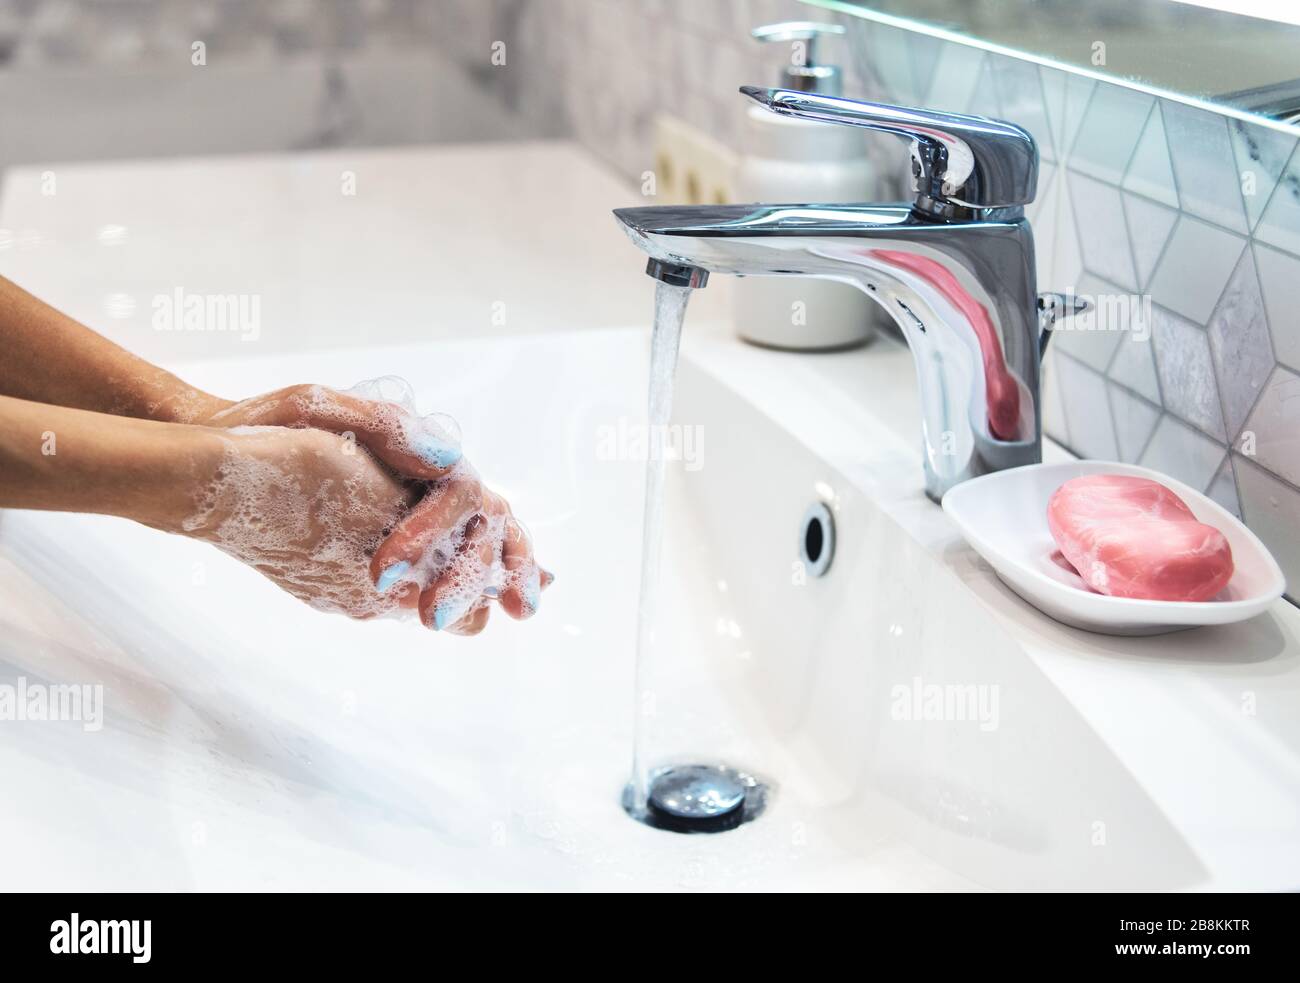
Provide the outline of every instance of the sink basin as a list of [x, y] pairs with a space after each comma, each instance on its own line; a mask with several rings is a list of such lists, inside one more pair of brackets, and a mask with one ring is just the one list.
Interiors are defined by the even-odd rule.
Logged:
[[[650, 751], [666, 760], [705, 752], [759, 773], [774, 789], [765, 815], [719, 836], [685, 836], [632, 823], [618, 801], [629, 772], [634, 709], [633, 668], [643, 462], [618, 435], [644, 418], [645, 331], [621, 330], [317, 353], [286, 363], [274, 358], [207, 361], [184, 370], [198, 384], [233, 397], [307, 379], [340, 386], [399, 370], [428, 404], [460, 420], [470, 456], [531, 527], [541, 560], [558, 574], [535, 620], [519, 625], [499, 616], [474, 640], [434, 635], [409, 622], [356, 623], [312, 611], [213, 549], [105, 517], [10, 512], [0, 516], [0, 678], [104, 684], [107, 711], [100, 732], [72, 723], [6, 723], [0, 755], [9, 801], [0, 832], [25, 847], [5, 865], [11, 889], [1058, 889], [1293, 888], [1300, 884], [1300, 645], [1295, 610], [1282, 603], [1252, 621], [1165, 638], [1120, 639], [1089, 635], [1045, 619], [1002, 585], [922, 491], [910, 355], [884, 341], [865, 351], [810, 359], [765, 352], [688, 328], [675, 417], [700, 435], [690, 467], [671, 467], [659, 641], [651, 691]], [[813, 577], [797, 563], [801, 518], [816, 501], [831, 507], [837, 544], [825, 576]]]

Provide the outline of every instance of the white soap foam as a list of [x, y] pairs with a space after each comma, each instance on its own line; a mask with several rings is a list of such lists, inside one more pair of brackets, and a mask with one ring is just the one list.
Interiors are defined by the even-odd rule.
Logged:
[[[399, 583], [413, 583], [422, 591], [440, 579], [439, 602], [460, 619], [511, 588], [519, 590], [526, 611], [536, 607], [541, 573], [531, 560], [507, 570], [503, 557], [507, 536], [527, 537], [501, 498], [483, 490], [477, 473], [463, 456], [439, 481], [411, 481], [391, 472], [362, 449], [324, 438], [316, 451], [283, 442], [283, 426], [258, 425], [264, 419], [285, 420], [284, 401], [261, 403], [255, 398], [220, 414], [249, 422], [227, 430], [231, 436], [219, 466], [183, 528], [257, 569], [311, 606], [363, 618], [415, 611], [398, 607], [394, 588], [380, 594], [370, 581], [369, 562], [376, 548], [411, 508], [446, 510], [456, 506], [450, 496], [467, 497], [478, 506], [453, 525], [430, 534]], [[325, 387], [305, 387], [290, 396], [289, 426], [303, 426], [306, 419], [329, 417], [338, 429], [379, 430], [391, 448], [406, 449], [414, 436], [429, 435], [459, 448], [460, 427], [446, 414], [416, 415], [414, 393], [409, 384], [394, 375], [357, 384], [345, 395], [391, 407], [391, 412], [361, 414]], [[340, 458], [327, 458], [336, 449]]]

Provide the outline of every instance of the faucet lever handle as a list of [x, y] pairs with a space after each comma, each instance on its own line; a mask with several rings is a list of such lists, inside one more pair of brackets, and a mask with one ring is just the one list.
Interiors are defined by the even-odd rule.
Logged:
[[963, 217], [966, 209], [1014, 208], [1030, 203], [1036, 195], [1038, 151], [1030, 133], [1014, 124], [987, 118], [881, 104], [786, 89], [741, 86], [740, 91], [773, 112], [786, 116], [863, 127], [912, 139], [912, 167], [917, 209], [943, 217]]

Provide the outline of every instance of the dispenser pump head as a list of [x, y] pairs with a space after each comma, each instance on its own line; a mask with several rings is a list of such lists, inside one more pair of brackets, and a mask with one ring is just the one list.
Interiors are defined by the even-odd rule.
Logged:
[[779, 87], [790, 90], [834, 96], [841, 95], [841, 71], [838, 66], [820, 64], [815, 56], [818, 40], [823, 37], [844, 35], [845, 27], [836, 24], [808, 21], [793, 21], [767, 25], [753, 29], [750, 36], [762, 43], [791, 42], [791, 58], [781, 71]]

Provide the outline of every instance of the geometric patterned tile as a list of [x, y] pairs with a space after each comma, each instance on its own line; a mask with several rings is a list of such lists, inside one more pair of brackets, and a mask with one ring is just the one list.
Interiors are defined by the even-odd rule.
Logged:
[[1241, 512], [1231, 460], [1231, 455], [1223, 464], [1206, 492], [1209, 497], [1240, 519]]
[[1223, 444], [1227, 440], [1208, 337], [1205, 331], [1196, 325], [1158, 307], [1153, 307], [1151, 330], [1163, 398], [1164, 408], [1192, 424]]
[[1228, 438], [1231, 442], [1241, 427], [1267, 380], [1274, 363], [1273, 353], [1252, 249], [1245, 249], [1207, 327], [1218, 380]]
[[1060, 212], [1059, 193], [1063, 180], [1057, 173], [1056, 165], [1049, 163], [1040, 163], [1038, 184], [1034, 201], [1025, 207], [1025, 214], [1030, 223], [1035, 245], [1035, 257], [1039, 291], [1061, 290], [1066, 286], [1058, 275], [1056, 257], [1060, 225]]
[[[1054, 281], [1048, 289], [1060, 290], [1076, 286], [1084, 275], [1084, 262], [1079, 240], [1078, 223], [1069, 191], [1069, 176], [1066, 165], [1062, 163], [1058, 168], [1054, 183], [1056, 206], [1056, 232], [1053, 244], [1051, 269]], [[1040, 210], [1040, 220], [1044, 216]]]
[[1068, 418], [1065, 412], [1059, 380], [1054, 346], [1049, 346], [1043, 365], [1042, 386], [1043, 392], [1042, 423], [1044, 435], [1067, 447], [1071, 446], [1068, 428]]
[[1276, 359], [1293, 369], [1300, 370], [1300, 325], [1297, 312], [1300, 312], [1300, 258], [1273, 249], [1257, 242], [1253, 249]]
[[[868, 43], [870, 49], [873, 67], [879, 80], [885, 86], [890, 98], [903, 105], [915, 105], [923, 93], [916, 90], [914, 68], [908, 39], [911, 33], [895, 27], [872, 23], [870, 27]], [[826, 51], [824, 46], [819, 46], [818, 55], [825, 57]], [[708, 3], [690, 6], [713, 6]]]
[[1075, 214], [1081, 219], [1078, 223], [1078, 234], [1086, 269], [1132, 293], [1138, 290], [1123, 207], [1118, 188], [1075, 172], [1075, 163], [1072, 158], [1067, 183], [1072, 197]]
[[1041, 158], [1052, 162], [1056, 159], [1038, 66], [1022, 59], [993, 55], [990, 60], [993, 81], [997, 91], [1001, 118], [1012, 121], [1030, 132], [1036, 143]]
[[1093, 92], [1097, 84], [1095, 80], [1069, 72], [1041, 67], [1046, 110], [1053, 137], [1053, 143], [1061, 160], [1068, 158]]
[[1176, 211], [1126, 191], [1122, 197], [1132, 246], [1134, 264], [1136, 269], [1138, 289], [1142, 289], [1147, 283], [1161, 255], [1178, 216]]
[[1127, 304], [1111, 305], [1108, 298], [1124, 296], [1124, 291], [1086, 272], [1075, 287], [1075, 293], [1093, 303], [1092, 308], [1084, 313], [1062, 321], [1053, 333], [1053, 346], [1101, 373], [1105, 373], [1112, 362], [1116, 349], [1129, 338]]
[[1154, 104], [1152, 96], [1117, 86], [1100, 85], [1095, 90], [1070, 153], [1070, 168], [1118, 186]]
[[1182, 209], [1244, 235], [1248, 231], [1242, 200], [1241, 183], [1225, 116], [1165, 99], [1162, 103], [1165, 128]]
[[1069, 420], [1069, 448], [1081, 457], [1102, 460], [1117, 460], [1118, 451], [1106, 390], [1107, 384], [1102, 376], [1058, 350], [1056, 354], [1057, 377], [1065, 412]]
[[1124, 189], [1160, 202], [1173, 208], [1180, 207], [1159, 104], [1152, 111], [1128, 165], [1122, 184]]
[[1171, 309], [1201, 325], [1207, 323], [1235, 267], [1245, 243], [1244, 239], [1184, 214], [1180, 218], [1147, 289], [1155, 302]]
[[1004, 57], [989, 52], [985, 58], [980, 70], [975, 89], [971, 94], [967, 112], [974, 115], [997, 119], [1005, 118], [1006, 114], [1001, 107], [1000, 94], [994, 80], [996, 62]]
[[914, 75], [914, 83], [913, 90], [916, 94], [916, 105], [924, 105], [924, 99], [928, 92], [931, 79], [942, 50], [946, 45], [941, 40], [915, 32], [907, 32]]
[[1284, 169], [1256, 227], [1255, 233], [1256, 239], [1300, 255], [1300, 151], [1293, 155]]
[[1068, 146], [1064, 141], [1064, 124], [1066, 79], [1071, 76], [1060, 70], [1038, 65], [1046, 120], [1051, 137], [1049, 141], [1053, 150], [1053, 160], [1062, 160], [1067, 156]]
[[1234, 454], [1233, 463], [1236, 471], [1241, 510], [1245, 522], [1266, 544], [1281, 567], [1288, 584], [1288, 598], [1294, 602], [1300, 597], [1300, 491], [1244, 457]]
[[1161, 405], [1162, 401], [1153, 353], [1153, 345], [1149, 332], [1129, 332], [1118, 346], [1107, 373], [1110, 379], [1145, 397], [1151, 403]]
[[1254, 228], [1271, 196], [1281, 174], [1297, 143], [1296, 137], [1287, 133], [1237, 119], [1230, 119], [1228, 123], [1238, 172], [1242, 182], [1242, 195], [1250, 228]]
[[960, 44], [946, 44], [940, 54], [930, 85], [924, 106], [928, 108], [947, 112], [964, 113], [969, 112], [972, 95], [984, 66], [985, 56], [983, 51]]
[[1118, 445], [1119, 459], [1127, 463], [1136, 463], [1141, 457], [1162, 414], [1159, 408], [1120, 386], [1110, 383], [1108, 390]]
[[1199, 491], [1208, 489], [1226, 455], [1226, 448], [1166, 413], [1161, 419], [1140, 463], [1184, 482]]
[[1251, 448], [1246, 436], [1253, 436], [1253, 457], [1259, 464], [1294, 484], [1300, 485], [1300, 376], [1280, 366], [1274, 370], [1235, 447], [1243, 453]]
[[[1056, 174], [1056, 165], [1046, 161], [1039, 161], [1038, 180], [1034, 200], [1024, 206], [1025, 217], [1030, 221], [1035, 233], [1036, 243], [1039, 233], [1044, 230], [1038, 223], [1044, 201], [1053, 200], [1052, 191]], [[1046, 224], [1049, 234], [1053, 234], [1054, 224], [1049, 220]], [[1049, 237], [1041, 241], [1050, 241]], [[1039, 257], [1040, 264], [1044, 258]]]

